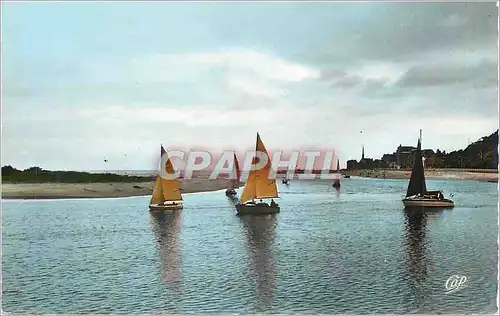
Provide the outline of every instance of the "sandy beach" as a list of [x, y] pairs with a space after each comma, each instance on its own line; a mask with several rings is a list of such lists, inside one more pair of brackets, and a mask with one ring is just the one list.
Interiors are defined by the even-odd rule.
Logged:
[[[53, 199], [76, 198], [104, 198], [123, 197], [151, 195], [154, 182], [127, 183], [42, 183], [36, 184], [26, 183], [12, 184], [6, 183], [2, 184], [2, 199]], [[227, 188], [227, 180], [222, 180], [193, 179], [191, 180], [185, 180], [181, 181], [181, 187], [184, 193], [202, 192], [219, 190]]]
[[[498, 173], [490, 172], [474, 172], [446, 170], [440, 169], [438, 170], [426, 170], [425, 173], [426, 179], [445, 179], [466, 180], [489, 181], [498, 181]], [[348, 172], [346, 173], [352, 176], [357, 176], [371, 178], [384, 178], [384, 172], [386, 179], [409, 179], [411, 175], [411, 171], [401, 170], [357, 170]]]

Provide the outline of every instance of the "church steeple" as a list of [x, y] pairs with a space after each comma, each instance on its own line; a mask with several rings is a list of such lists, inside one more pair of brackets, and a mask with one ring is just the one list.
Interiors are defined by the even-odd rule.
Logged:
[[362, 156], [361, 160], [364, 160], [365, 158], [364, 150], [364, 146], [362, 146]]

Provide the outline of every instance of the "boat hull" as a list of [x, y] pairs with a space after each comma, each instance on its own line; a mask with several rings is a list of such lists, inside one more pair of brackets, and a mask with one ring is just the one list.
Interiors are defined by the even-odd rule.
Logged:
[[277, 205], [273, 206], [271, 206], [265, 203], [261, 203], [263, 204], [236, 204], [237, 215], [239, 216], [248, 215], [261, 215], [279, 213], [281, 208]]
[[235, 196], [237, 194], [236, 190], [232, 189], [229, 189], [225, 191], [226, 196]]
[[183, 207], [183, 205], [182, 204], [178, 204], [172, 205], [174, 204], [160, 205], [151, 204], [150, 203], [149, 208], [151, 211], [168, 211], [182, 209]]
[[446, 199], [439, 200], [437, 199], [417, 198], [414, 198], [410, 199], [404, 199], [402, 200], [405, 207], [416, 207], [414, 206], [421, 207], [454, 207], [454, 202], [450, 200]]

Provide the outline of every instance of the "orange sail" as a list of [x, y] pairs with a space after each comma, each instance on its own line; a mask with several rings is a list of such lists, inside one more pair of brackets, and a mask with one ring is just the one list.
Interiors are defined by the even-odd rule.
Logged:
[[[182, 196], [178, 179], [165, 179], [158, 175], [155, 182], [151, 199], [150, 204], [160, 204], [166, 201], [182, 201]], [[165, 166], [165, 169], [168, 174], [175, 174], [175, 169], [174, 171], [173, 165], [170, 159], [168, 159]], [[161, 154], [162, 156], [167, 153], [161, 145]]]
[[269, 198], [273, 198], [278, 197], [277, 185], [275, 179], [269, 179], [269, 175], [271, 170], [271, 161], [268, 154], [266, 149], [258, 133], [257, 132], [256, 152], [260, 152], [267, 156], [267, 161], [266, 165], [262, 168], [258, 170], [255, 169], [255, 164], [253, 164], [251, 169], [241, 197], [241, 201], [245, 202], [252, 199]]
[[150, 203], [151, 204], [160, 204], [164, 202], [165, 201], [163, 198], [163, 190], [160, 178], [162, 177], [158, 176], [157, 176], [153, 190], [152, 197]]
[[[182, 200], [182, 197], [180, 188], [180, 184], [178, 180], [179, 179], [166, 180], [168, 179], [161, 178], [161, 182], [163, 191], [163, 196], [166, 201], [178, 201]], [[173, 165], [170, 159], [171, 158], [169, 158], [166, 163], [165, 169], [168, 174], [175, 174], [175, 169], [174, 171]]]

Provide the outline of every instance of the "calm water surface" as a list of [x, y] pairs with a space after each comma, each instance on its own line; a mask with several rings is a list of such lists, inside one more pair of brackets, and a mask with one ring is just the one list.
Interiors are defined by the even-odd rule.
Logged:
[[[275, 216], [238, 218], [231, 201], [221, 192], [185, 195], [185, 209], [172, 213], [149, 214], [147, 197], [118, 199], [46, 201], [3, 201], [3, 310], [11, 312], [65, 313], [120, 312], [251, 312], [394, 313], [489, 313], [496, 311], [497, 250], [497, 184], [469, 181], [428, 181], [428, 189], [444, 189], [446, 194], [453, 193], [457, 207], [425, 215], [404, 211], [401, 200], [407, 185], [407, 180], [344, 179], [339, 193], [326, 181], [293, 181], [289, 187], [280, 184], [282, 212]], [[466, 287], [446, 295], [445, 281], [454, 274], [467, 275]]]

